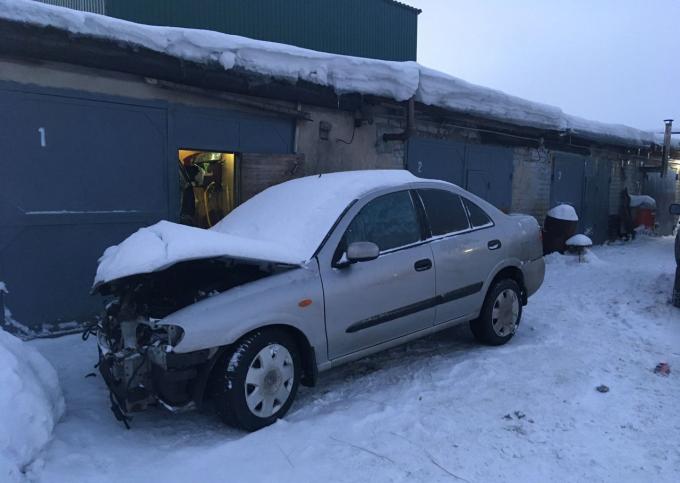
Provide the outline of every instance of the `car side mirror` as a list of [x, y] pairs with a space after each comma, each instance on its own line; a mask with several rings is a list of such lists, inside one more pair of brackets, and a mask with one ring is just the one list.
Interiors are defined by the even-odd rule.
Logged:
[[669, 213], [672, 215], [680, 215], [680, 203], [674, 203], [670, 205], [669, 209]]
[[349, 263], [353, 263], [369, 261], [378, 258], [380, 251], [379, 247], [375, 243], [369, 242], [353, 242], [348, 247], [346, 251], [346, 258]]

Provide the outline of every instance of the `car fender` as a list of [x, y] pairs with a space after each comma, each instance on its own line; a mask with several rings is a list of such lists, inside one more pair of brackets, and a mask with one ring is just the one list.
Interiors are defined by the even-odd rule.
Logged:
[[183, 353], [232, 344], [251, 331], [267, 326], [276, 325], [290, 326], [304, 334], [320, 361], [326, 358], [326, 349], [323, 293], [316, 260], [302, 267], [289, 270], [237, 287], [184, 308], [162, 319], [159, 324], [179, 325], [184, 331], [182, 339], [174, 348], [174, 352]]
[[482, 290], [485, 298], [487, 293], [490, 288], [492, 282], [499, 273], [503, 270], [510, 267], [522, 270], [522, 263], [520, 259], [515, 257], [509, 257], [503, 259], [497, 263], [494, 267], [489, 273], [489, 275], [485, 281]]

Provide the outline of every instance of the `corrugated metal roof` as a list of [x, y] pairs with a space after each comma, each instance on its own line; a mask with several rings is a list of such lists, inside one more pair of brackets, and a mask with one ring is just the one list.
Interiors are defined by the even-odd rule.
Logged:
[[40, 2], [88, 12], [98, 13], [139, 23], [210, 30], [292, 45], [320, 51], [354, 56], [397, 61], [417, 60], [417, 21], [421, 10], [395, 0], [205, 0], [200, 1], [186, 0], [36, 0]]
[[414, 11], [418, 14], [422, 13], [422, 10], [412, 6], [403, 3], [396, 0], [382, 0], [389, 3], [398, 5], [404, 8]]
[[106, 14], [106, 0], [34, 0], [43, 3], [51, 5], [66, 7], [77, 10], [100, 14]]

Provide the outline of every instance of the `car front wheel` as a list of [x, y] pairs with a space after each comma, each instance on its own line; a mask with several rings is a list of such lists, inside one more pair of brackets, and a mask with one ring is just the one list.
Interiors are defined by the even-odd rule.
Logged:
[[227, 353], [216, 369], [214, 385], [216, 409], [223, 421], [232, 426], [250, 431], [254, 431], [271, 424], [286, 414], [293, 402], [297, 391], [301, 367], [299, 353], [292, 337], [280, 330], [261, 330], [246, 336]]
[[476, 339], [484, 344], [493, 345], [501, 345], [506, 343], [514, 336], [520, 321], [522, 312], [521, 291], [519, 285], [513, 279], [504, 279], [495, 283], [488, 292], [479, 317], [470, 322], [470, 327]]

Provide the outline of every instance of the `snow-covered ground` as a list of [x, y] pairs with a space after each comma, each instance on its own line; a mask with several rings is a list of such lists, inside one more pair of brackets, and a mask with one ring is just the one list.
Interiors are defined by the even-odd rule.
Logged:
[[[669, 304], [674, 266], [672, 238], [643, 238], [628, 244], [596, 248], [581, 265], [573, 257], [549, 256], [546, 284], [527, 306], [518, 335], [507, 345], [499, 348], [479, 347], [464, 326], [351, 364], [322, 375], [316, 389], [303, 388], [286, 420], [251, 435], [223, 427], [213, 415], [196, 413], [173, 415], [159, 409], [138, 415], [127, 432], [108, 410], [108, 396], [101, 377], [84, 377], [95, 370], [96, 352], [93, 341], [83, 343], [77, 335], [31, 342], [57, 367], [67, 402], [67, 412], [50, 445], [29, 469], [27, 477], [40, 481], [169, 481], [299, 482], [342, 481], [400, 482], [478, 481], [678, 481], [680, 465], [680, 311]], [[670, 362], [672, 373], [667, 377], [652, 373], [656, 363]], [[610, 387], [606, 394], [595, 390], [600, 384]]]

